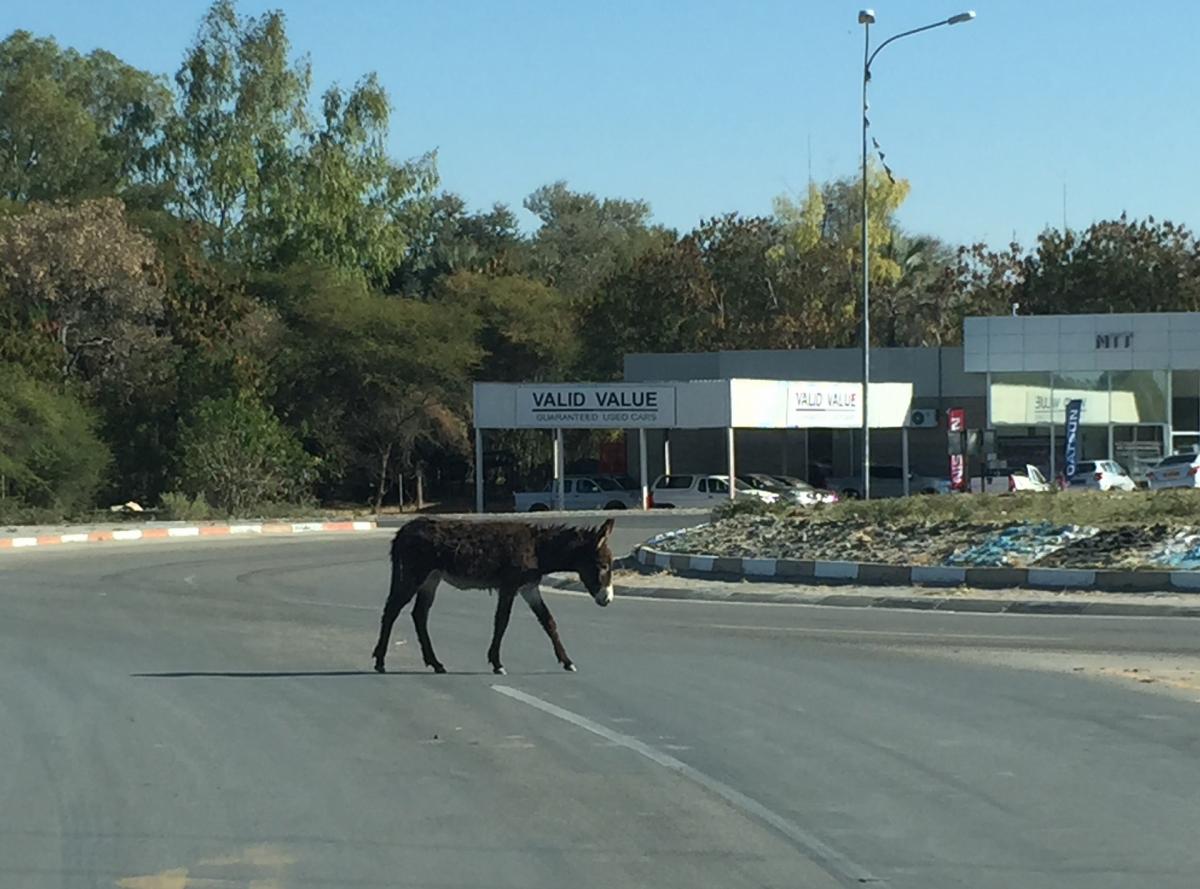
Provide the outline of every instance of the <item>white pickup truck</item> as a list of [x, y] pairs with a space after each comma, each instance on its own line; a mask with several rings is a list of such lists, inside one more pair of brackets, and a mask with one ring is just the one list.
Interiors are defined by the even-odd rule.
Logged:
[[[564, 510], [620, 510], [640, 507], [640, 490], [628, 490], [612, 479], [602, 476], [567, 476], [563, 478], [564, 498]], [[535, 492], [520, 492], [514, 494], [515, 508], [518, 512], [550, 511], [556, 509], [554, 482], [552, 479], [543, 490]]]

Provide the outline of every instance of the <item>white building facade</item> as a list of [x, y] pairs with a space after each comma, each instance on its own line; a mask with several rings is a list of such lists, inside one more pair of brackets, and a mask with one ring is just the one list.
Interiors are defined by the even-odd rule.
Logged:
[[1164, 455], [1200, 446], [1200, 313], [977, 317], [964, 321], [964, 372], [986, 376], [988, 426], [996, 431], [998, 454], [1012, 463], [1026, 460], [1054, 472], [1059, 469], [1066, 403], [1076, 398], [1082, 401], [1081, 459], [1116, 459], [1137, 477]]

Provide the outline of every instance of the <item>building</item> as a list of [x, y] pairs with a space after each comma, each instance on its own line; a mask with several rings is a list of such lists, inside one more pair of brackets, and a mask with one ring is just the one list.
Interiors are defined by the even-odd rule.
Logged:
[[[908, 428], [910, 466], [915, 473], [944, 477], [948, 473], [945, 417], [949, 408], [964, 408], [967, 427], [995, 430], [995, 464], [1017, 466], [1032, 463], [1051, 476], [1061, 468], [1065, 403], [1077, 398], [1083, 401], [1080, 459], [1117, 459], [1137, 476], [1165, 454], [1200, 446], [1200, 313], [1158, 313], [1150, 314], [978, 317], [965, 320], [963, 347], [872, 349], [872, 381], [912, 383], [914, 417]], [[861, 350], [855, 348], [626, 355], [624, 366], [625, 381], [756, 379], [861, 381]], [[745, 470], [795, 474], [820, 483], [822, 475], [848, 476], [861, 472], [861, 430], [741, 429], [736, 432], [740, 464]], [[670, 434], [673, 472], [721, 471], [727, 446], [721, 430], [653, 430], [647, 447], [651, 477], [662, 470], [662, 438]], [[901, 466], [901, 432], [889, 429], [872, 433], [872, 464]], [[636, 447], [631, 445], [631, 465], [637, 465]]]

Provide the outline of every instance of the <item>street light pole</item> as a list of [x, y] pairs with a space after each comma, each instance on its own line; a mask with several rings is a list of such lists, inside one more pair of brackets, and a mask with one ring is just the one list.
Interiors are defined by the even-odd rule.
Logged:
[[862, 354], [862, 492], [864, 499], [870, 499], [870, 433], [869, 410], [870, 360], [869, 212], [868, 197], [868, 139], [869, 117], [868, 86], [871, 76], [871, 65], [878, 54], [884, 47], [898, 39], [943, 26], [969, 22], [975, 18], [975, 11], [959, 13], [944, 20], [897, 34], [887, 39], [872, 52], [870, 48], [870, 27], [876, 20], [874, 10], [866, 9], [858, 12], [858, 22], [864, 26], [864, 58], [862, 92], [862, 195], [861, 208], [862, 230]]

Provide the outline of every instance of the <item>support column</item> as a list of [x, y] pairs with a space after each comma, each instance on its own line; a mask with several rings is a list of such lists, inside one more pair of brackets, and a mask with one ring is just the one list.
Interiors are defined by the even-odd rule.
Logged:
[[906, 498], [910, 495], [910, 475], [909, 452], [909, 430], [907, 426], [903, 426], [901, 430], [903, 486], [903, 493]]
[[562, 512], [565, 508], [564, 481], [564, 471], [563, 436], [561, 428], [555, 428], [554, 433], [553, 457], [554, 491], [556, 509]]
[[736, 471], [735, 448], [735, 429], [732, 427], [727, 427], [727, 449], [729, 488], [729, 499], [732, 500], [736, 497]]
[[670, 434], [670, 429], [665, 429], [664, 434], [663, 451], [664, 467], [663, 474], [668, 476], [671, 475], [671, 457]]
[[477, 514], [484, 514], [484, 469], [483, 446], [483, 433], [481, 428], [476, 426], [474, 440], [475, 501], [475, 510]]
[[646, 511], [649, 507], [649, 489], [647, 459], [647, 438], [645, 428], [639, 428], [638, 433], [639, 459], [639, 478], [641, 490], [641, 508]]

